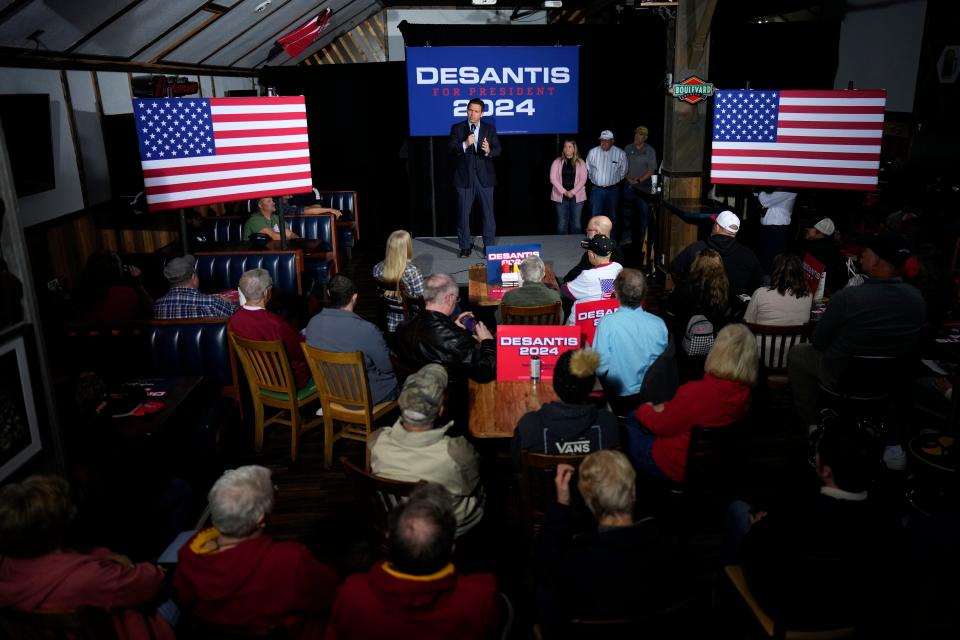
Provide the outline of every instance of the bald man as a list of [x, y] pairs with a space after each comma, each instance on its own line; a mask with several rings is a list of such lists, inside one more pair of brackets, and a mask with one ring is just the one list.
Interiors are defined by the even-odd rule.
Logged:
[[[609, 217], [601, 215], [592, 217], [588, 222], [586, 229], [586, 236], [589, 240], [598, 233], [611, 238], [613, 224]], [[564, 283], [570, 282], [576, 279], [582, 271], [593, 267], [589, 260], [587, 252], [584, 252], [580, 262], [571, 269], [563, 278]], [[611, 262], [623, 263], [623, 254], [619, 245], [615, 245], [611, 258]]]

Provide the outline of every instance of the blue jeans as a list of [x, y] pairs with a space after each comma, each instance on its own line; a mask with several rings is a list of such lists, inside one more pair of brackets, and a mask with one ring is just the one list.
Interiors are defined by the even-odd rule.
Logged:
[[606, 215], [611, 221], [615, 223], [617, 218], [617, 210], [619, 198], [619, 184], [615, 184], [607, 187], [600, 187], [593, 185], [591, 187], [589, 198], [591, 216]]
[[636, 417], [636, 413], [632, 412], [627, 419], [626, 432], [627, 439], [626, 448], [626, 453], [636, 470], [644, 473], [649, 476], [665, 480], [670, 480], [656, 464], [652, 455], [652, 446], [655, 440], [656, 436], [640, 424]]
[[624, 202], [620, 233], [621, 241], [625, 243], [632, 241], [633, 223], [633, 214], [635, 210], [638, 214], [638, 241], [642, 242], [648, 225], [648, 215], [649, 207], [647, 201], [636, 190], [631, 187], [629, 183], [624, 183], [623, 190], [623, 198]]
[[739, 562], [739, 552], [744, 538], [751, 527], [751, 520], [753, 513], [753, 506], [743, 500], [736, 500], [729, 505], [725, 517], [721, 552], [723, 564], [735, 564]]
[[583, 202], [577, 202], [574, 197], [569, 199], [565, 198], [560, 202], [555, 204], [557, 219], [557, 235], [572, 234], [577, 235], [581, 234], [581, 214], [583, 206]]

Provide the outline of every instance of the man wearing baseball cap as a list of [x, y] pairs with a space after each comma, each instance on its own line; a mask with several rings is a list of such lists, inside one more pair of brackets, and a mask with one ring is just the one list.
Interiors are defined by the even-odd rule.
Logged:
[[574, 300], [573, 310], [569, 315], [568, 324], [574, 324], [576, 303], [580, 301], [590, 301], [613, 297], [614, 289], [614, 280], [623, 268], [620, 264], [610, 259], [616, 244], [612, 239], [602, 234], [596, 234], [592, 238], [581, 241], [580, 246], [587, 250], [587, 256], [592, 268], [583, 271], [572, 281], [565, 283], [561, 288], [561, 297]]
[[398, 400], [401, 414], [393, 426], [380, 428], [370, 436], [371, 470], [375, 475], [390, 479], [411, 482], [422, 480], [438, 483], [450, 493], [454, 503], [458, 537], [473, 528], [482, 518], [485, 498], [479, 475], [479, 456], [464, 436], [452, 437], [446, 433], [454, 426], [453, 420], [443, 420], [445, 394], [448, 381], [447, 371], [440, 364], [428, 364], [406, 379]]
[[651, 176], [657, 173], [658, 166], [656, 152], [647, 142], [649, 132], [646, 126], [639, 126], [635, 129], [633, 142], [624, 147], [628, 168], [623, 189], [624, 204], [621, 231], [621, 243], [625, 245], [633, 241], [633, 211], [639, 214], [637, 242], [642, 242], [647, 229], [648, 213], [649, 209], [647, 201], [652, 192]]
[[758, 258], [752, 250], [740, 244], [736, 238], [741, 226], [740, 219], [732, 212], [727, 210], [720, 213], [716, 218], [709, 238], [704, 241], [696, 241], [687, 247], [673, 259], [670, 268], [675, 280], [682, 280], [688, 273], [696, 257], [704, 248], [715, 249], [721, 256], [728, 279], [731, 297], [743, 294], [750, 295], [762, 284], [764, 274]]
[[828, 387], [835, 386], [844, 368], [852, 356], [899, 357], [911, 353], [917, 345], [925, 315], [925, 304], [919, 290], [901, 279], [899, 269], [911, 255], [905, 239], [892, 231], [885, 230], [867, 239], [861, 255], [861, 265], [868, 278], [861, 286], [846, 287], [831, 298], [823, 315], [816, 327], [811, 342], [793, 346], [788, 357], [789, 376], [797, 411], [808, 427], [817, 423], [818, 382]]
[[170, 285], [169, 292], [154, 302], [154, 318], [162, 320], [203, 318], [201, 317], [230, 317], [234, 312], [236, 307], [219, 297], [198, 292], [199, 279], [195, 269], [195, 258], [188, 254], [182, 257], [173, 258], [164, 266], [163, 273]]
[[839, 244], [835, 238], [836, 229], [833, 221], [828, 217], [819, 216], [808, 222], [804, 229], [804, 235], [806, 254], [824, 266], [826, 278], [825, 292], [828, 297], [844, 287], [848, 279], [848, 275], [845, 261], [841, 254]]
[[589, 201], [592, 216], [604, 215], [609, 217], [615, 224], [619, 197], [619, 186], [627, 172], [627, 160], [624, 151], [614, 145], [614, 134], [609, 130], [603, 130], [599, 137], [599, 145], [589, 151], [586, 161], [589, 179], [591, 186]]

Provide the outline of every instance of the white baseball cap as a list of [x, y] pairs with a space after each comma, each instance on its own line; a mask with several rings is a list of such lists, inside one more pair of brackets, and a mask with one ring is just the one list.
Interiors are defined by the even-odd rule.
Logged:
[[614, 138], [612, 131], [608, 130], [603, 130], [600, 135], [599, 138], [601, 140], [613, 140]]
[[740, 219], [732, 212], [728, 210], [722, 212], [716, 217], [715, 221], [721, 228], [730, 233], [736, 234], [739, 230], [740, 226]]
[[826, 217], [821, 219], [816, 223], [812, 227], [826, 236], [832, 236], [835, 232], [835, 225], [833, 221], [829, 218]]

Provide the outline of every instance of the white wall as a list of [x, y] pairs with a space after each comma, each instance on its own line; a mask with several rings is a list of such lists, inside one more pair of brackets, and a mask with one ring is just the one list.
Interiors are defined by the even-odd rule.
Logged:
[[[111, 196], [107, 157], [100, 120], [101, 115], [132, 113], [131, 73], [118, 72], [63, 71], [11, 68], [0, 68], [0, 93], [11, 94], [29, 93], [48, 94], [50, 100], [56, 188], [19, 199], [19, 218], [24, 227], [40, 223], [78, 211], [92, 205], [109, 201]], [[186, 76], [190, 81], [199, 82], [201, 97], [223, 97], [228, 90], [257, 89], [257, 80], [252, 77], [230, 77]], [[69, 120], [71, 108], [76, 125], [77, 139], [75, 143]], [[65, 96], [64, 85], [69, 93], [69, 102]]]
[[838, 68], [834, 84], [835, 89], [846, 89], [849, 81], [853, 81], [856, 89], [887, 89], [887, 111], [912, 112], [922, 39], [927, 0], [901, 0], [897, 3], [886, 0], [848, 0], [846, 13], [841, 28]]
[[388, 9], [387, 14], [387, 60], [392, 61], [405, 61], [404, 40], [398, 28], [399, 23], [404, 20], [416, 24], [434, 24], [439, 25], [454, 24], [458, 25], [471, 24], [483, 25], [493, 23], [520, 25], [529, 24], [546, 24], [547, 11], [538, 11], [524, 18], [509, 22], [512, 9], [488, 9], [452, 9], [446, 10], [424, 9]]

